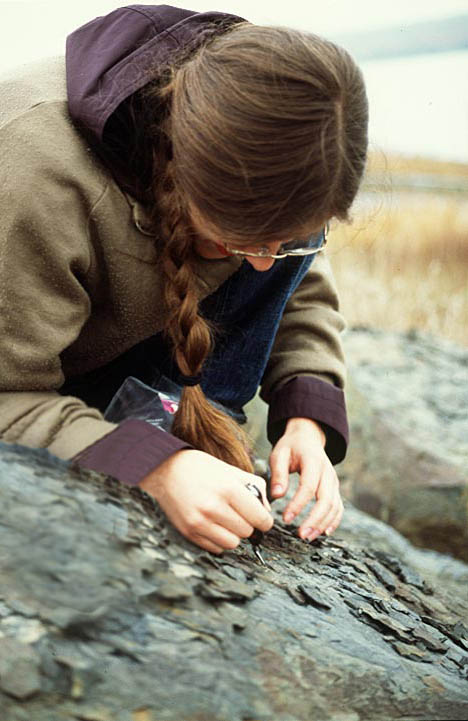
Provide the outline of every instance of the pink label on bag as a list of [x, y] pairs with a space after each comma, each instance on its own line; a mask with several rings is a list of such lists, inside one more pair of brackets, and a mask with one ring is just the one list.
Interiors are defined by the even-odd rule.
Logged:
[[162, 404], [165, 411], [171, 414], [175, 414], [177, 412], [178, 408], [178, 402], [169, 400], [170, 399], [160, 399], [162, 400]]

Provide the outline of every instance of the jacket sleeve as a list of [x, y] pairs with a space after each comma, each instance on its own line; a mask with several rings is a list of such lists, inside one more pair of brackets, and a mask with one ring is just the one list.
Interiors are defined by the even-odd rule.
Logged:
[[[170, 453], [166, 441], [161, 443], [163, 432], [140, 421], [126, 422], [117, 427], [104, 420], [99, 410], [87, 406], [75, 397], [59, 395], [64, 379], [60, 355], [77, 337], [91, 313], [91, 301], [86, 288], [86, 277], [90, 266], [95, 260], [88, 236], [88, 220], [104, 189], [103, 177], [95, 172], [89, 186], [84, 191], [73, 176], [74, 156], [67, 141], [52, 143], [47, 148], [36, 141], [34, 110], [0, 129], [1, 164], [0, 172], [0, 438], [6, 442], [46, 449], [65, 460], [84, 452], [82, 465], [112, 474], [126, 482], [136, 483]], [[131, 457], [131, 444], [138, 448], [139, 467]], [[187, 445], [172, 437], [172, 451]], [[47, 122], [47, 114], [41, 114], [40, 123]]]
[[343, 388], [345, 383], [346, 372], [340, 335], [346, 325], [339, 311], [338, 298], [330, 265], [325, 253], [319, 253], [307, 274], [288, 302], [283, 315], [262, 383], [261, 396], [269, 405], [268, 430], [269, 439], [273, 444], [282, 435], [287, 419], [293, 417], [307, 417], [318, 421], [324, 429], [327, 437], [326, 451], [333, 463], [338, 463], [344, 458], [348, 440], [348, 428]]

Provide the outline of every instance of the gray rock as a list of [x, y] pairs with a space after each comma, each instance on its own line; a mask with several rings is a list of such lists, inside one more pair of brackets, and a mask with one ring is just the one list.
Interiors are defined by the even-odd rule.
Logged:
[[247, 542], [218, 558], [187, 542], [166, 520], [153, 500], [139, 491], [89, 472], [78, 471], [43, 452], [0, 445], [0, 559], [1, 589], [0, 638], [10, 652], [0, 654], [0, 664], [14, 655], [25, 660], [23, 686], [14, 685], [8, 664], [0, 688], [1, 717], [13, 721], [254, 721], [380, 721], [467, 719], [468, 601], [453, 594], [445, 598], [401, 558], [341, 536], [305, 543], [279, 521], [265, 538], [263, 552], [267, 566], [260, 565]]
[[30, 698], [41, 690], [39, 671], [40, 657], [32, 647], [24, 644], [12, 638], [1, 638], [0, 643], [0, 690], [14, 698], [22, 700]]
[[391, 569], [399, 575], [404, 581], [413, 579], [416, 573], [432, 586], [438, 589], [439, 593], [466, 596], [466, 589], [468, 585], [468, 565], [463, 562], [448, 555], [427, 549], [417, 548], [393, 528], [356, 508], [347, 500], [344, 505], [346, 510], [341, 524], [338, 530], [337, 535], [352, 544], [356, 543], [372, 550], [377, 557], [383, 553], [391, 565]]
[[337, 470], [343, 483], [344, 492], [354, 505], [393, 526], [414, 544], [468, 560], [468, 350], [418, 332], [400, 333], [357, 328], [349, 331], [344, 338], [350, 378], [347, 393], [352, 439], [347, 457]]

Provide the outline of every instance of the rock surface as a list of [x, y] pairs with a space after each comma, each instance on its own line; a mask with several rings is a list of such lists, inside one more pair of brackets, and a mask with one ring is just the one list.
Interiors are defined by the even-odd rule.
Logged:
[[449, 555], [427, 549], [423, 549], [413, 546], [408, 540], [389, 525], [356, 508], [349, 502], [345, 500], [345, 513], [340, 526], [336, 535], [350, 543], [394, 556], [402, 560], [405, 564], [418, 572], [432, 586], [445, 596], [459, 597], [465, 599], [467, 595], [468, 581], [468, 564], [456, 559]]
[[263, 550], [267, 565], [260, 566], [248, 543], [217, 558], [188, 543], [168, 524], [153, 500], [139, 491], [93, 474], [74, 469], [43, 452], [0, 445], [0, 707], [4, 721], [322, 721], [460, 720], [468, 718], [468, 600], [432, 589], [413, 567], [384, 550], [338, 536], [306, 544], [278, 521], [266, 538]]
[[359, 508], [393, 526], [414, 544], [468, 560], [468, 350], [418, 332], [402, 333], [357, 328], [349, 331], [344, 338], [350, 378], [347, 395], [352, 438], [347, 457], [337, 469], [343, 484], [344, 493]]

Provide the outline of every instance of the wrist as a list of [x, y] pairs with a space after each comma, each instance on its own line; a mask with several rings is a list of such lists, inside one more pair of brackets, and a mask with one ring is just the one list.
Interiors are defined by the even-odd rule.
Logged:
[[194, 451], [190, 448], [184, 448], [173, 453], [161, 463], [150, 471], [138, 484], [139, 487], [157, 499], [158, 497], [158, 493], [175, 468], [176, 469], [182, 458], [182, 455], [188, 451]]
[[320, 424], [312, 419], [299, 417], [289, 418], [287, 422], [284, 435], [299, 431], [305, 431], [313, 436], [320, 444], [324, 448], [326, 444], [326, 435]]

